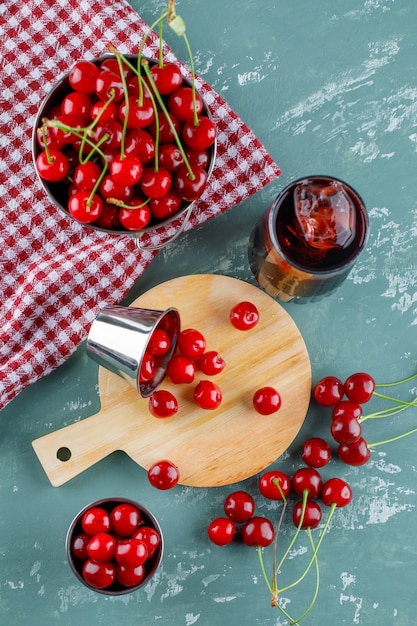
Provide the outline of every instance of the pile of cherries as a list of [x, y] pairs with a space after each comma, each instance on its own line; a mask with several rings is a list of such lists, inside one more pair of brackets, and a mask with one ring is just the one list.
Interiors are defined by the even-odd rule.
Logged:
[[[321, 499], [322, 504], [329, 507], [333, 504], [337, 507], [343, 507], [350, 503], [353, 495], [349, 484], [337, 477], [330, 478], [324, 484], [320, 474], [316, 469], [309, 467], [302, 467], [295, 472], [291, 478], [286, 474], [278, 470], [270, 470], [261, 475], [258, 482], [258, 488], [261, 495], [269, 500], [286, 500], [291, 492], [298, 498], [293, 509], [292, 520], [297, 529], [316, 528], [322, 520], [322, 511], [317, 499]], [[215, 518], [208, 526], [208, 537], [215, 544], [220, 546], [227, 545], [235, 538], [239, 538], [248, 546], [268, 547], [273, 541], [275, 536], [274, 524], [267, 518], [262, 516], [255, 516], [255, 500], [247, 491], [239, 490], [231, 493], [226, 497], [223, 506], [225, 515]]]
[[216, 128], [199, 94], [189, 82], [185, 81], [178, 64], [170, 62], [149, 62], [140, 58], [136, 65], [131, 58], [115, 52], [114, 56], [95, 61], [81, 60], [74, 65], [65, 81], [64, 95], [47, 110], [36, 133], [38, 148], [36, 167], [39, 175], [48, 186], [51, 192], [77, 221], [108, 230], [138, 231], [171, 218], [201, 195], [206, 187], [216, 136]]
[[155, 566], [158, 551], [161, 547], [161, 537], [159, 532], [134, 503], [110, 501], [100, 505], [93, 505], [85, 511], [76, 526], [70, 539], [69, 549], [75, 568], [86, 584], [95, 589], [118, 590], [136, 587], [143, 582]]
[[[214, 350], [207, 350], [207, 342], [205, 336], [200, 330], [193, 328], [186, 328], [179, 333], [176, 351], [168, 362], [166, 373], [168, 379], [175, 385], [193, 384], [198, 372], [206, 376], [213, 377], [222, 372], [226, 366], [225, 360], [219, 352]], [[157, 359], [166, 354], [169, 348], [169, 338], [163, 330], [156, 328], [152, 334], [142, 360], [139, 378], [141, 385], [151, 380], [155, 374]], [[203, 410], [213, 410], [219, 407], [223, 399], [223, 395], [220, 386], [210, 379], [203, 378], [196, 384], [193, 394], [194, 403]], [[233, 306], [229, 314], [230, 323], [237, 329], [243, 331], [249, 331], [256, 326], [260, 318], [259, 311], [253, 303], [248, 301], [242, 301]], [[157, 389], [149, 399], [148, 404], [150, 413], [157, 418], [166, 418], [175, 415], [179, 408], [176, 396], [170, 391], [163, 389]], [[253, 407], [259, 414], [268, 415], [275, 413], [281, 406], [281, 396], [275, 388], [270, 386], [266, 386], [255, 390], [252, 399]]]

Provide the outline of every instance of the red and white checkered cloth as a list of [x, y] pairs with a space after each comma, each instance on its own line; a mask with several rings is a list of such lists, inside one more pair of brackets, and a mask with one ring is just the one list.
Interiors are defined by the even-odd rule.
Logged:
[[[131, 237], [110, 235], [93, 231], [65, 217], [48, 199], [37, 181], [31, 156], [31, 133], [38, 107], [53, 84], [78, 59], [99, 57], [111, 42], [121, 53], [136, 53], [148, 26], [124, 0], [2, 0], [0, 4], [1, 78], [0, 90], [1, 146], [0, 177], [0, 291], [1, 313], [0, 346], [0, 410], [26, 387], [54, 369], [72, 354], [86, 336], [91, 323], [102, 305], [119, 302], [142, 274], [156, 253], [139, 251]], [[193, 227], [225, 211], [260, 189], [280, 174], [280, 170], [252, 132], [209, 85], [199, 78], [197, 85], [209, 106], [217, 126], [218, 146], [216, 165], [208, 187], [195, 206], [189, 227]], [[144, 51], [147, 56], [156, 57], [159, 39], [155, 33]], [[166, 59], [175, 60], [173, 52], [165, 45]], [[153, 244], [160, 242], [160, 233], [153, 236]], [[189, 70], [182, 66], [185, 75], [190, 77]]]

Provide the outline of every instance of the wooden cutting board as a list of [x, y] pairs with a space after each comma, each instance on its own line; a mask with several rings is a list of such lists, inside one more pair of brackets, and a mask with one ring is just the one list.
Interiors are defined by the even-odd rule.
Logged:
[[[123, 451], [146, 470], [157, 460], [169, 459], [179, 467], [180, 484], [199, 487], [207, 487], [231, 484], [255, 475], [273, 463], [289, 446], [297, 434], [306, 416], [311, 394], [311, 367], [305, 344], [293, 320], [277, 302], [258, 288], [240, 280], [220, 275], [192, 275], [174, 279], [156, 286], [135, 300], [131, 306], [163, 310], [174, 305], [180, 312], [182, 329], [195, 328], [203, 332], [207, 341], [207, 350], [217, 350], [226, 361], [225, 370], [211, 379], [220, 386], [224, 399], [218, 409], [211, 411], [198, 408], [192, 399], [195, 383], [206, 376], [197, 373], [194, 385], [173, 385], [167, 378], [160, 387], [171, 390], [178, 399], [179, 411], [171, 418], [159, 419], [149, 414], [146, 401], [126, 381], [102, 367], [99, 368], [99, 389], [101, 408], [97, 414], [33, 441], [33, 447], [52, 485], [59, 486], [76, 476], [117, 449]], [[252, 301], [259, 310], [260, 320], [252, 330], [237, 331], [229, 321], [229, 311], [239, 301]], [[282, 396], [282, 406], [278, 412], [269, 416], [258, 415], [252, 407], [252, 396], [257, 389], [267, 385], [275, 387]]]

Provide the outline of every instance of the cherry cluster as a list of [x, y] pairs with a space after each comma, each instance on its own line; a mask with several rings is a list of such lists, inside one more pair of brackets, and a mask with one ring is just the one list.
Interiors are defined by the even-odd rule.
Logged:
[[154, 556], [161, 543], [161, 536], [149, 520], [145, 519], [139, 508], [130, 503], [125, 502], [119, 503], [114, 502], [100, 506], [92, 506], [84, 512], [77, 526], [71, 539], [70, 550], [78, 571], [88, 585], [96, 589], [112, 589], [116, 590], [135, 587], [141, 584], [155, 564]]
[[[333, 439], [338, 445], [337, 452], [339, 457], [344, 463], [355, 466], [365, 465], [371, 459], [371, 449], [412, 433], [417, 429], [409, 431], [398, 437], [393, 437], [385, 441], [370, 443], [364, 438], [362, 425], [366, 420], [382, 418], [394, 415], [412, 406], [417, 406], [416, 400], [409, 402], [390, 397], [375, 391], [377, 387], [395, 386], [409, 380], [413, 379], [415, 375], [403, 380], [392, 383], [377, 385], [374, 379], [370, 374], [363, 372], [354, 372], [343, 382], [335, 376], [326, 376], [316, 383], [313, 389], [313, 397], [320, 406], [331, 408], [331, 418], [330, 433]], [[307, 448], [306, 454], [324, 459], [329, 459], [331, 454], [330, 447], [327, 442], [320, 438], [314, 438], [306, 444]], [[365, 415], [363, 413], [363, 405], [369, 402], [374, 396], [391, 402], [394, 405], [389, 408]]]
[[40, 177], [49, 184], [52, 192], [61, 199], [71, 216], [78, 221], [109, 230], [137, 231], [170, 218], [199, 197], [205, 189], [213, 156], [212, 147], [216, 138], [216, 127], [194, 86], [184, 79], [179, 66], [171, 62], [150, 62], [139, 55], [136, 66], [131, 57], [114, 52], [114, 56], [97, 61], [81, 60], [72, 67], [66, 80], [67, 87], [64, 97], [47, 111], [36, 134], [40, 151], [36, 159], [36, 167]]
[[[269, 518], [255, 514], [255, 500], [249, 493], [243, 490], [234, 491], [225, 498], [223, 506], [224, 515], [214, 519], [208, 526], [208, 537], [215, 545], [222, 546], [229, 544], [236, 538], [242, 541], [245, 545], [257, 548], [263, 574], [271, 596], [271, 606], [279, 608], [292, 624], [298, 624], [312, 608], [317, 594], [319, 577], [317, 555], [335, 509], [348, 505], [352, 498], [352, 491], [348, 483], [337, 477], [332, 477], [324, 482], [319, 472], [314, 467], [300, 467], [291, 477], [278, 470], [271, 470], [262, 474], [258, 481], [258, 491], [264, 498], [284, 502], [276, 531], [273, 523]], [[279, 594], [293, 588], [305, 578], [314, 563], [316, 572], [316, 592], [310, 605], [303, 615], [295, 621], [278, 602]], [[282, 572], [285, 561], [294, 545], [299, 533], [303, 528], [308, 532], [312, 554], [301, 576], [291, 583], [279, 587], [277, 580], [278, 574]], [[290, 494], [296, 495], [292, 513], [292, 523], [297, 528], [279, 561], [277, 557], [278, 536], [286, 511]], [[266, 574], [262, 553], [262, 549], [274, 544], [274, 553], [272, 579]], [[319, 501], [329, 509], [326, 521], [316, 542], [313, 538], [312, 531], [322, 522], [322, 509]]]
[[[178, 336], [176, 353], [171, 356], [168, 363], [166, 373], [168, 379], [175, 385], [190, 384], [194, 383], [197, 372], [212, 377], [223, 371], [226, 366], [225, 360], [219, 352], [214, 350], [207, 350], [207, 343], [203, 333], [199, 330], [194, 328], [188, 328], [181, 331]], [[169, 337], [163, 329], [157, 328], [152, 334], [142, 360], [139, 377], [140, 383], [149, 382], [154, 377], [158, 359], [169, 351], [170, 342]], [[213, 410], [219, 407], [223, 399], [222, 391], [219, 385], [209, 379], [202, 379], [196, 384], [193, 394], [194, 401], [198, 407], [207, 410]], [[148, 404], [150, 413], [157, 418], [166, 418], [175, 415], [179, 409], [177, 397], [170, 391], [163, 389], [157, 389], [150, 398]], [[253, 303], [246, 301], [242, 301], [233, 306], [229, 315], [230, 322], [238, 330], [247, 331], [255, 327], [259, 320], [259, 312]], [[268, 386], [256, 390], [253, 395], [253, 406], [258, 413], [265, 415], [271, 414], [279, 410], [281, 403], [281, 396], [275, 388]]]

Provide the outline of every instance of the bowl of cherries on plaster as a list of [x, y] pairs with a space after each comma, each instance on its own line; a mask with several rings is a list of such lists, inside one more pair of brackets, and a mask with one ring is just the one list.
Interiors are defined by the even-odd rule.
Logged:
[[73, 572], [80, 582], [93, 591], [112, 596], [122, 595], [136, 590], [144, 585], [153, 577], [161, 562], [163, 553], [163, 535], [158, 522], [151, 512], [140, 504], [127, 498], [114, 497], [96, 501], [84, 507], [76, 516], [70, 525], [66, 539], [67, 558]]
[[216, 127], [206, 102], [195, 87], [194, 75], [190, 81], [184, 76], [179, 63], [152, 60], [136, 55], [122, 55], [116, 51], [91, 60], [79, 60], [53, 87], [40, 106], [34, 125], [32, 147], [35, 170], [41, 186], [48, 197], [66, 216], [89, 228], [110, 234], [129, 235], [139, 239], [144, 233], [151, 233], [157, 228], [173, 224], [181, 232], [189, 219], [194, 202], [204, 193], [214, 166], [217, 143]]

